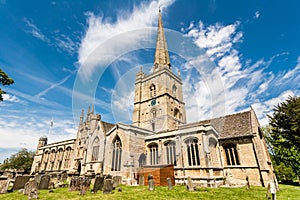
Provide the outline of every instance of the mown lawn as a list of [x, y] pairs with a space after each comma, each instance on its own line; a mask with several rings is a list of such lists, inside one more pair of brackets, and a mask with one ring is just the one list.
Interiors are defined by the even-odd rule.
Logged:
[[[176, 199], [180, 200], [191, 199], [195, 199], [199, 200], [204, 199], [213, 200], [217, 199], [240, 200], [248, 200], [265, 199], [266, 192], [266, 188], [260, 187], [251, 187], [250, 191], [245, 188], [197, 188], [197, 190], [193, 192], [188, 192], [184, 186], [174, 186], [173, 190], [169, 190], [165, 187], [156, 187], [154, 191], [148, 191], [148, 188], [145, 186], [121, 186], [123, 192], [118, 192], [117, 189], [113, 191], [113, 194], [103, 194], [101, 190], [96, 194], [92, 194], [89, 192], [84, 196], [80, 196], [78, 191], [72, 192], [68, 192], [68, 189], [66, 188], [55, 189], [53, 193], [49, 193], [48, 190], [39, 190], [39, 199], [50, 200], [73, 199], [109, 199], [113, 200], [118, 199], [138, 199], [136, 200], [144, 199], [142, 200], [149, 199], [153, 200], [158, 199], [160, 200], [165, 199]], [[292, 200], [300, 200], [300, 187], [298, 186], [280, 185], [280, 190], [277, 194], [277, 199]], [[14, 191], [13, 193], [4, 194], [0, 194], [0, 199], [3, 200], [7, 199], [20, 200], [26, 200], [29, 198], [22, 194], [18, 193], [18, 191]]]

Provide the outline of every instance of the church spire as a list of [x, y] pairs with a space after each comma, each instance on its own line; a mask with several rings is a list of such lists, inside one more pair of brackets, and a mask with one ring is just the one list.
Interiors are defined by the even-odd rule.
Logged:
[[160, 70], [159, 69], [159, 68], [168, 66], [166, 67], [170, 68], [170, 60], [167, 47], [167, 44], [164, 32], [162, 20], [161, 10], [159, 8], [158, 26], [157, 38], [156, 42], [156, 46], [154, 62], [154, 71]]

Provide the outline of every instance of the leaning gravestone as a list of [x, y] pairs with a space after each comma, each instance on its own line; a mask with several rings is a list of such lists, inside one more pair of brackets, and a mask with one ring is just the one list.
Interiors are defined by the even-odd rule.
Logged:
[[24, 188], [24, 187], [27, 181], [28, 182], [30, 178], [30, 176], [28, 175], [25, 175], [21, 176], [16, 176], [13, 187], [13, 190], [18, 190]]
[[95, 194], [98, 190], [102, 190], [104, 181], [104, 177], [102, 176], [96, 176], [95, 179], [94, 187], [93, 190]]
[[0, 194], [8, 193], [7, 192], [7, 191], [9, 184], [10, 181], [5, 177], [0, 177]]
[[144, 174], [141, 174], [139, 177], [139, 184], [140, 186], [144, 186]]
[[106, 178], [105, 177], [103, 188], [103, 194], [108, 194], [112, 193], [113, 186], [112, 179]]
[[48, 189], [49, 187], [50, 179], [50, 175], [43, 175], [41, 178], [40, 182], [38, 186], [38, 189]]
[[154, 178], [153, 180], [153, 175], [149, 175], [148, 178], [148, 188], [149, 186], [148, 190], [150, 191], [154, 191], [155, 187]]
[[190, 191], [194, 191], [194, 185], [190, 176], [189, 178], [188, 176], [187, 181], [187, 190]]
[[168, 190], [172, 190], [172, 183], [171, 178], [168, 177], [167, 180]]
[[38, 186], [37, 182], [33, 179], [30, 179], [25, 185], [24, 189], [24, 193], [25, 195], [29, 195], [32, 191], [37, 190]]

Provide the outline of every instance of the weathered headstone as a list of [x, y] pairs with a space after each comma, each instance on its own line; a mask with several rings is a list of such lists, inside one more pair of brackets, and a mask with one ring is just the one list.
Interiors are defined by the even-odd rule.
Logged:
[[40, 182], [38, 186], [38, 189], [48, 189], [49, 187], [50, 179], [50, 175], [43, 175], [41, 178]]
[[37, 190], [38, 186], [37, 182], [33, 179], [30, 179], [25, 185], [24, 189], [24, 193], [25, 195], [29, 195], [31, 192], [32, 191]]
[[103, 194], [108, 194], [112, 193], [113, 186], [112, 179], [106, 178], [105, 177], [103, 188]]
[[18, 190], [24, 188], [24, 187], [27, 181], [28, 182], [30, 178], [30, 176], [28, 175], [24, 175], [22, 176], [16, 176], [15, 181], [13, 186], [13, 190]]
[[76, 191], [80, 190], [80, 186], [81, 180], [80, 182], [81, 177], [72, 177], [70, 182], [69, 191]]
[[194, 185], [190, 176], [189, 178], [188, 176], [187, 181], [187, 190], [190, 191], [194, 191]]
[[93, 190], [95, 194], [98, 190], [102, 190], [104, 181], [104, 177], [102, 176], [96, 176], [95, 179], [95, 181], [93, 189]]
[[7, 193], [7, 191], [9, 184], [10, 181], [6, 178], [4, 177], [0, 177], [0, 194]]
[[155, 185], [153, 177], [153, 175], [148, 175], [148, 190], [150, 191], [154, 191], [155, 189]]
[[144, 186], [144, 174], [141, 174], [139, 177], [139, 184], [140, 186]]
[[91, 181], [88, 177], [85, 177], [81, 179], [80, 188], [80, 195], [85, 195], [87, 190], [89, 190]]
[[120, 176], [113, 176], [113, 180], [112, 178], [113, 184], [113, 188], [115, 188], [119, 186], [122, 182], [122, 177]]
[[29, 193], [28, 196], [28, 200], [34, 199], [38, 199], [38, 193], [37, 188], [32, 188]]
[[167, 180], [168, 190], [172, 190], [172, 183], [171, 178], [168, 177]]
[[42, 174], [36, 174], [34, 177], [35, 181], [39, 184], [41, 180]]

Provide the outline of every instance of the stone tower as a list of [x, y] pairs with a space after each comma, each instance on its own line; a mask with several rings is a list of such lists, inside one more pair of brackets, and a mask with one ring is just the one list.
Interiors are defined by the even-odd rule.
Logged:
[[133, 119], [133, 125], [157, 132], [176, 129], [178, 125], [186, 123], [185, 103], [183, 102], [182, 87], [182, 81], [180, 75], [175, 75], [172, 71], [163, 26], [161, 13], [159, 10], [158, 25], [158, 29], [154, 62], [153, 71], [151, 74], [147, 75], [141, 70], [136, 74]]

